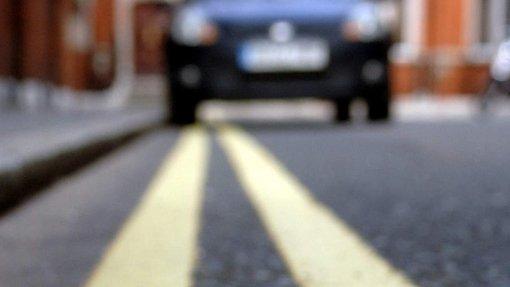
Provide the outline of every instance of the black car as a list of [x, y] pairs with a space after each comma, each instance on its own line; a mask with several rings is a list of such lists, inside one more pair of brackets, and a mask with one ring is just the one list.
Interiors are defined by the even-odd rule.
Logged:
[[391, 42], [390, 29], [381, 12], [380, 1], [356, 0], [196, 0], [184, 2], [175, 12], [166, 47], [170, 81], [169, 107], [170, 123], [185, 124], [194, 122], [196, 106], [202, 101], [209, 99], [246, 99], [301, 98], [309, 97], [331, 99], [337, 108], [337, 121], [349, 120], [349, 104], [357, 96], [366, 100], [369, 120], [387, 120], [390, 115], [390, 98], [388, 72], [388, 52]]

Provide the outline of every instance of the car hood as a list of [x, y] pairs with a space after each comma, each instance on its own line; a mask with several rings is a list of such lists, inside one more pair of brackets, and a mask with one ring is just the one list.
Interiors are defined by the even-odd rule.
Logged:
[[248, 0], [244, 1], [240, 0], [204, 0], [195, 2], [191, 5], [201, 10], [212, 20], [220, 22], [251, 23], [272, 21], [279, 20], [289, 20], [301, 22], [323, 22], [338, 21], [344, 17], [352, 8], [360, 2], [356, 0]]

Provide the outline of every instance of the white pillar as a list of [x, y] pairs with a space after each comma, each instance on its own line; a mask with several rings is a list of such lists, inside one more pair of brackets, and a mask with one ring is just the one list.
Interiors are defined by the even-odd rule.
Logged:
[[424, 27], [425, 15], [425, 0], [403, 0], [402, 3], [401, 24], [401, 42], [394, 45], [390, 52], [390, 58], [393, 63], [409, 63], [417, 61], [419, 59], [424, 41], [425, 31]]
[[422, 45], [424, 41], [425, 8], [425, 4], [424, 0], [403, 0], [403, 16], [402, 23], [403, 27], [402, 32], [403, 33], [402, 38], [404, 43], [418, 47]]

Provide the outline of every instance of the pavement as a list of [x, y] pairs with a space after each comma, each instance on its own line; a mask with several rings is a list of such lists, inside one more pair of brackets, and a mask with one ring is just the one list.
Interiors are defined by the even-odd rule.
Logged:
[[[206, 121], [252, 121], [293, 122], [299, 121], [316, 122], [333, 121], [335, 113], [333, 106], [327, 101], [311, 99], [297, 100], [256, 100], [233, 102], [210, 101], [205, 103], [200, 110], [201, 117]], [[488, 116], [492, 118], [510, 118], [510, 99], [506, 97], [499, 97], [492, 100], [487, 114], [482, 114], [478, 97], [474, 95], [452, 95], [444, 98], [427, 94], [418, 94], [414, 95], [403, 95], [394, 100], [392, 107], [393, 120], [399, 122], [413, 122], [464, 121], [476, 120], [482, 117]], [[356, 100], [351, 107], [351, 113], [355, 122], [364, 121], [366, 117], [366, 105], [362, 100]]]
[[183, 129], [161, 129], [148, 134], [50, 186], [46, 190], [0, 219], [0, 277], [4, 286], [160, 286], [288, 286], [510, 286], [510, 179], [507, 172], [510, 168], [510, 119], [492, 118], [487, 120], [450, 120], [397, 122], [376, 125], [356, 124], [337, 125], [313, 121], [279, 123], [241, 122]]
[[123, 141], [135, 135], [159, 125], [163, 118], [163, 112], [159, 109], [149, 109], [133, 109], [113, 111], [79, 112], [59, 112], [52, 110], [42, 110], [35, 112], [13, 110], [0, 112], [0, 209], [4, 210], [19, 200], [37, 190], [52, 180], [71, 171], [97, 157], [103, 153], [117, 146]]

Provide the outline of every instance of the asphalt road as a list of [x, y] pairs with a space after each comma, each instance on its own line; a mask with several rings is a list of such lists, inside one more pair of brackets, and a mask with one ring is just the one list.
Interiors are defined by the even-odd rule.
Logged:
[[[207, 127], [201, 137], [184, 130], [166, 129], [146, 136], [59, 182], [27, 203], [0, 219], [0, 286], [81, 286], [88, 282], [88, 286], [158, 286], [144, 284], [146, 277], [174, 282], [192, 282], [194, 286], [343, 286], [336, 281], [314, 281], [317, 276], [328, 277], [330, 269], [354, 282], [367, 282], [379, 270], [391, 270], [379, 273], [405, 283], [399, 285], [377, 281], [380, 286], [510, 286], [510, 120], [491, 120], [483, 122], [400, 123], [377, 125], [335, 125], [323, 123], [281, 124], [238, 124], [233, 128]], [[177, 250], [166, 249], [167, 242], [177, 243]], [[328, 256], [338, 251], [344, 256]]]

